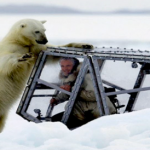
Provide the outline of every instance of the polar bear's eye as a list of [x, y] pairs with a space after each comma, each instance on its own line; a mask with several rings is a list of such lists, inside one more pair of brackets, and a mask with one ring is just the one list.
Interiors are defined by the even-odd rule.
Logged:
[[41, 32], [39, 31], [35, 31], [36, 34]]

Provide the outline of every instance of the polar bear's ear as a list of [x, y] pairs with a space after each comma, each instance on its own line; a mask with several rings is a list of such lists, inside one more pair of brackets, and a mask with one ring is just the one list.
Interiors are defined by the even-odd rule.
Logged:
[[39, 21], [42, 23], [43, 24], [47, 21], [45, 20]]
[[20, 27], [22, 28], [26, 27], [26, 24], [21, 24]]

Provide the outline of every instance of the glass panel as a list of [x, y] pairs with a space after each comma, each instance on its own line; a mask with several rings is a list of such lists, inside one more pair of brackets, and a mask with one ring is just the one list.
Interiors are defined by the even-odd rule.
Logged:
[[102, 80], [105, 80], [109, 82], [117, 85], [125, 89], [131, 89], [133, 88], [139, 72], [141, 66], [140, 64], [136, 64], [138, 65], [138, 68], [132, 68], [132, 64], [131, 62], [115, 61], [116, 62], [107, 60], [104, 65], [103, 68], [101, 75], [102, 76]]
[[[102, 68], [101, 75], [103, 81], [107, 81], [108, 83], [102, 85], [105, 87], [107, 87], [112, 88], [112, 87], [116, 88], [115, 91], [125, 90], [132, 89], [133, 89], [134, 86], [138, 75], [141, 67], [141, 65], [137, 63], [137, 68], [133, 68], [132, 66], [132, 62], [116, 61], [114, 61], [106, 60]], [[119, 100], [118, 101], [116, 104], [120, 106], [122, 105], [126, 105], [123, 107], [122, 107], [119, 109], [118, 110], [119, 113], [123, 113], [124, 112], [130, 97], [130, 94], [119, 94], [115, 99]]]
[[40, 78], [41, 79], [50, 83], [58, 83], [56, 84], [60, 83], [59, 76], [60, 68], [59, 61], [59, 57], [55, 56], [52, 57], [54, 57], [53, 59], [51, 58], [52, 56], [47, 56], [47, 58], [45, 62], [45, 64], [42, 70]]
[[35, 109], [40, 109], [41, 113], [42, 116], [40, 117], [45, 117], [46, 115], [47, 110], [50, 102], [50, 100], [52, 97], [52, 95], [55, 95], [55, 90], [53, 89], [49, 89], [51, 90], [35, 90], [35, 91], [32, 98], [31, 97], [30, 103], [26, 112], [31, 115], [35, 117], [39, 116], [37, 114], [36, 112], [35, 114]]
[[[118, 109], [117, 110], [118, 113], [124, 113], [125, 110], [130, 96], [129, 94], [119, 94], [121, 95], [117, 95], [113, 96], [115, 95], [111, 96], [108, 96], [112, 103], [113, 102], [114, 103], [116, 107], [121, 106], [122, 106], [124, 107], [122, 107]], [[103, 83], [105, 89], [107, 86], [108, 90], [109, 88], [112, 89], [112, 87], [104, 84]], [[120, 90], [114, 89], [116, 92]], [[104, 91], [107, 92], [107, 90]], [[116, 102], [114, 101], [117, 100]], [[124, 106], [122, 105], [126, 105]]]
[[[132, 64], [133, 66], [132, 62], [115, 61], [105, 61], [101, 75], [102, 76], [102, 80], [104, 80], [112, 84], [114, 84], [112, 86], [116, 85], [127, 90], [129, 90], [133, 89], [134, 86], [137, 78], [138, 77], [141, 66], [139, 63], [137, 63], [138, 67], [133, 69]], [[148, 91], [144, 91], [140, 92], [134, 107], [134, 110], [138, 110], [146, 108], [150, 108], [150, 104], [149, 101], [150, 97], [149, 90]], [[118, 99], [120, 104], [127, 105], [128, 101], [130, 97], [130, 94], [119, 94], [121, 95], [117, 95], [117, 99]], [[150, 75], [146, 75], [145, 79], [143, 83], [142, 87], [149, 87], [150, 85], [149, 86]], [[122, 113], [123, 112], [126, 106], [118, 110]], [[104, 86], [111, 86], [111, 85], [107, 85], [109, 84], [105, 82]], [[117, 91], [119, 91], [118, 89]]]

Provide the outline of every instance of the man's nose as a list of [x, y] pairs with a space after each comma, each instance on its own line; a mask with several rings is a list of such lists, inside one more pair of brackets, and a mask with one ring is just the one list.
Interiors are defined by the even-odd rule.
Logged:
[[68, 68], [66, 67], [63, 69], [68, 70]]

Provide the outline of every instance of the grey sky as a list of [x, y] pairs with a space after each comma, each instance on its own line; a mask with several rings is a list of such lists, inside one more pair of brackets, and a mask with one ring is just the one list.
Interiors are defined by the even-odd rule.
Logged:
[[63, 6], [70, 7], [75, 9], [91, 11], [112, 11], [118, 9], [131, 9], [133, 10], [150, 9], [150, 0], [29, 0], [31, 1], [23, 0], [0, 0], [0, 5], [13, 4], [35, 4], [48, 5]]

